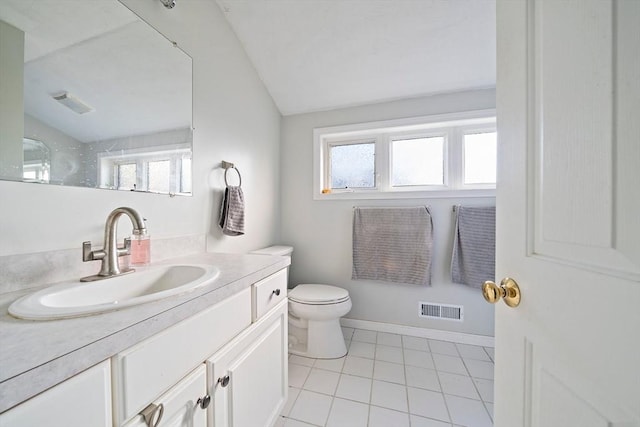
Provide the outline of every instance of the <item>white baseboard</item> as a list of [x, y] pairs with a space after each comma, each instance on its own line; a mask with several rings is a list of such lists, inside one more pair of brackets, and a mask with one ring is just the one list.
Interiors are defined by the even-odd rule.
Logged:
[[431, 329], [370, 321], [354, 319], [342, 318], [340, 322], [342, 326], [347, 327], [370, 330], [381, 332], [391, 333], [432, 339], [457, 343], [474, 345], [486, 347], [495, 347], [495, 341], [494, 337]]

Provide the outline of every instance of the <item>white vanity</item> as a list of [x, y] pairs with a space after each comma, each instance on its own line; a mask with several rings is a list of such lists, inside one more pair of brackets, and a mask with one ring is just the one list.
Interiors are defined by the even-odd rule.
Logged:
[[[3, 315], [0, 342], [9, 344], [8, 349], [0, 350], [2, 377], [0, 386], [0, 426], [13, 427], [42, 425], [67, 427], [78, 426], [210, 426], [262, 427], [274, 424], [287, 398], [287, 259], [253, 255], [204, 254], [197, 256], [197, 261], [215, 264], [221, 271], [220, 277], [211, 285], [195, 293], [94, 316], [48, 322], [23, 321]], [[31, 369], [7, 365], [12, 362], [18, 363], [22, 350]], [[11, 377], [11, 369], [5, 370], [5, 365], [21, 372]], [[51, 358], [46, 363], [38, 364], [38, 357]], [[1, 300], [4, 310], [11, 301]], [[83, 328], [93, 328], [92, 334]]]

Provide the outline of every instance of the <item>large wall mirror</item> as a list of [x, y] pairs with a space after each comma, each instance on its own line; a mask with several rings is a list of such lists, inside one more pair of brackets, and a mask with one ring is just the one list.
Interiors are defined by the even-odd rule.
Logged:
[[192, 129], [192, 59], [117, 0], [66, 1], [50, 0], [0, 0], [0, 94], [0, 157], [0, 179], [48, 184], [187, 195], [191, 194]]

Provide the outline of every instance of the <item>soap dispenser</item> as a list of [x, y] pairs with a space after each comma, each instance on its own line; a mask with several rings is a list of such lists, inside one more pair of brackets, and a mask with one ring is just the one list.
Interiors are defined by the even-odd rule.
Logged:
[[150, 264], [150, 236], [145, 229], [141, 230], [133, 230], [131, 238], [130, 263], [133, 266], [144, 266]]

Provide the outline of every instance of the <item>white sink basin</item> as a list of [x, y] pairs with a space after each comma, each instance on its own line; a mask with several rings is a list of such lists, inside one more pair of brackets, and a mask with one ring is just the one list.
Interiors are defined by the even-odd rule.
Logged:
[[166, 265], [142, 268], [132, 273], [92, 282], [69, 281], [56, 284], [16, 300], [9, 308], [9, 313], [15, 317], [31, 320], [48, 320], [84, 316], [102, 313], [153, 301], [190, 292], [215, 280], [221, 274], [217, 267], [206, 265]]

